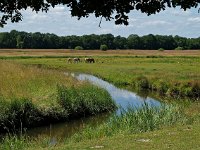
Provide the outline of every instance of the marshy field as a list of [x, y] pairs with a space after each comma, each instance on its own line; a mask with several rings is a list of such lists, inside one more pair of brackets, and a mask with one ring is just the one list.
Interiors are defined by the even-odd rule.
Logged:
[[[151, 50], [111, 50], [105, 51], [91, 50], [21, 50], [2, 49], [0, 52], [0, 134], [1, 138], [0, 143], [0, 149], [97, 149], [200, 149], [200, 102], [200, 50], [169, 50], [165, 51]], [[86, 118], [98, 116], [100, 114], [106, 114], [103, 121], [97, 120], [95, 125], [84, 123], [78, 125], [82, 128], [69, 136], [56, 138], [51, 133], [51, 129], [49, 129], [49, 134], [33, 136], [27, 133], [32, 130], [52, 124], [58, 124], [62, 122], [68, 123]], [[130, 105], [126, 109], [118, 111], [120, 106], [115, 100], [116, 97], [109, 93], [107, 89], [94, 84], [88, 80], [80, 80], [76, 78], [76, 74], [82, 74], [91, 75], [103, 80], [107, 83], [111, 83], [111, 90], [114, 86], [124, 91], [125, 90], [132, 93], [133, 97], [141, 97], [143, 104], [138, 107]], [[151, 98], [159, 102], [159, 105], [149, 105], [147, 98]], [[84, 63], [85, 57], [94, 58], [95, 63]], [[73, 63], [66, 60], [77, 57], [81, 62]], [[129, 97], [125, 93], [124, 97]]]

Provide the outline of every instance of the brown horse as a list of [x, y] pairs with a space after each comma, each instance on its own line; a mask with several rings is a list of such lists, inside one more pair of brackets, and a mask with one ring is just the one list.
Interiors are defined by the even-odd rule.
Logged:
[[88, 63], [95, 63], [95, 62], [94, 58], [85, 58], [85, 62]]

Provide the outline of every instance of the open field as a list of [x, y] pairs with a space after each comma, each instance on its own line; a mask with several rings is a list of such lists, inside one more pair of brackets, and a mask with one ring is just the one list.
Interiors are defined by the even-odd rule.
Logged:
[[170, 96], [184, 97], [184, 96], [192, 98], [192, 97], [199, 98], [200, 88], [200, 57], [196, 56], [169, 56], [143, 56], [139, 57], [131, 56], [94, 56], [96, 63], [92, 64], [84, 63], [82, 56], [81, 58], [82, 62], [77, 64], [73, 63], [67, 63], [67, 59], [62, 57], [52, 57], [54, 58], [43, 56], [45, 57], [23, 57], [23, 59], [20, 57], [13, 57], [15, 58], [10, 60], [15, 61], [22, 63], [26, 65], [37, 65], [49, 68], [58, 69], [63, 71], [87, 73], [92, 74], [101, 78], [105, 80], [113, 83], [118, 86], [128, 87], [134, 89], [147, 89], [153, 91], [157, 91], [158, 93]]
[[[2, 144], [0, 144], [0, 149], [8, 149], [13, 146], [17, 149], [93, 149], [101, 148], [102, 149], [179, 149], [200, 149], [200, 144], [199, 140], [200, 136], [200, 106], [199, 102], [200, 92], [200, 51], [166, 51], [162, 52], [156, 51], [131, 51], [127, 50], [119, 51], [85, 51], [45, 50], [33, 50], [29, 51], [25, 50], [6, 50], [0, 52], [1, 59], [7, 59], [1, 61], [0, 67], [1, 84], [8, 88], [0, 88], [3, 96], [9, 98], [10, 93], [20, 97], [20, 88], [25, 87], [22, 91], [26, 97], [33, 97], [34, 100], [39, 96], [47, 99], [32, 102], [38, 105], [46, 105], [51, 100], [40, 91], [47, 90], [49, 94], [54, 93], [60, 95], [53, 90], [57, 82], [65, 85], [60, 87], [61, 98], [63, 93], [75, 93], [69, 99], [79, 96], [79, 92], [84, 91], [77, 88], [73, 89], [68, 85], [79, 84], [88, 87], [87, 83], [76, 83], [73, 78], [69, 78], [55, 75], [59, 72], [77, 72], [93, 74], [118, 86], [138, 91], [141, 90], [153, 90], [162, 95], [164, 100], [166, 96], [170, 99], [181, 102], [180, 107], [173, 107], [160, 114], [158, 110], [154, 112], [153, 109], [144, 109], [144, 112], [136, 114], [133, 112], [118, 118], [106, 123], [98, 128], [93, 129], [87, 128], [82, 132], [72, 137], [71, 141], [67, 140], [52, 146], [50, 146], [51, 141], [47, 138], [41, 137], [39, 139], [29, 140], [13, 137], [4, 139]], [[82, 62], [78, 63], [67, 63], [66, 57], [72, 57], [76, 56], [82, 59], [86, 56], [92, 56], [96, 62], [92, 64]], [[9, 92], [9, 87], [14, 84], [12, 92]], [[30, 83], [31, 87], [36, 87], [30, 90], [27, 83]], [[69, 103], [61, 103], [68, 107], [71, 102]], [[86, 88], [86, 93], [92, 90]], [[33, 68], [34, 75], [30, 75]], [[99, 89], [94, 93], [101, 93]], [[35, 74], [43, 72], [40, 76]], [[78, 111], [77, 106], [73, 110]], [[133, 125], [138, 123], [137, 128]], [[44, 86], [39, 84], [44, 82]], [[183, 99], [188, 99], [185, 103]], [[8, 58], [5, 56], [13, 56]], [[41, 87], [38, 88], [38, 83]], [[193, 98], [197, 101], [192, 101]], [[103, 96], [100, 94], [99, 97]]]
[[105, 56], [137, 56], [147, 56], [151, 55], [156, 56], [200, 56], [200, 50], [167, 50], [163, 51], [153, 50], [110, 50], [106, 51], [96, 50], [72, 50], [54, 49], [13, 49], [0, 49], [0, 56], [100, 56], [98, 55]]

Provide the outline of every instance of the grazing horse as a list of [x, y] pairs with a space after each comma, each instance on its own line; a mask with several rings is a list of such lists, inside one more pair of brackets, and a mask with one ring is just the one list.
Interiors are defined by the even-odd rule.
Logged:
[[67, 62], [70, 63], [74, 62], [73, 61], [73, 59], [72, 58], [68, 58]]
[[73, 58], [74, 63], [76, 63], [80, 62], [80, 58]]
[[85, 58], [85, 62], [88, 63], [95, 63], [95, 62], [94, 58]]

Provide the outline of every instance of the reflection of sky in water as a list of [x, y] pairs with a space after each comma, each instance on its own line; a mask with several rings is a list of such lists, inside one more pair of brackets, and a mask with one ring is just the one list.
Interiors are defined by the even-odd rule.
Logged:
[[[105, 115], [104, 113], [103, 115], [90, 117], [91, 118], [84, 118], [79, 120], [75, 120], [70, 122], [63, 123], [50, 125], [50, 126], [36, 128], [27, 131], [27, 135], [31, 136], [32, 137], [37, 137], [40, 135], [46, 135], [50, 136], [50, 145], [52, 146], [56, 144], [58, 139], [64, 139], [67, 137], [69, 137], [75, 133], [82, 130], [85, 125], [94, 125], [94, 126], [98, 125], [103, 122], [108, 118], [109, 118], [109, 114]], [[94, 76], [85, 74], [77, 74], [65, 73], [66, 75], [70, 75], [80, 80], [87, 80], [92, 83], [107, 90], [112, 97], [119, 106], [124, 110], [131, 106], [135, 107], [139, 107], [145, 102], [153, 106], [159, 106], [160, 104], [159, 102], [151, 98], [147, 97], [148, 98], [141, 97], [132, 92], [131, 92], [127, 90], [120, 89], [111, 84], [100, 79]], [[121, 109], [118, 109], [116, 113], [120, 114]]]
[[[75, 77], [79, 80], [86, 80], [94, 84], [107, 90], [113, 99], [117, 104], [118, 105], [122, 108], [126, 110], [126, 108], [131, 106], [134, 107], [140, 107], [145, 102], [150, 105], [153, 106], [159, 106], [160, 104], [160, 102], [154, 99], [147, 97], [148, 98], [141, 97], [137, 95], [133, 92], [131, 92], [127, 90], [120, 89], [111, 84], [96, 77], [91, 75], [85, 74], [80, 74], [74, 75], [76, 74], [70, 74]], [[120, 111], [119, 109], [118, 112]]]

